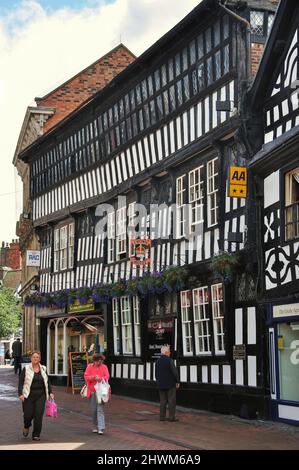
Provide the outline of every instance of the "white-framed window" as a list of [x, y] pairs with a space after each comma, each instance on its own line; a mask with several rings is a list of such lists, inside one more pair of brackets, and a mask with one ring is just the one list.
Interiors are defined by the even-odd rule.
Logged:
[[115, 212], [113, 211], [108, 213], [107, 220], [107, 263], [111, 263], [115, 261]]
[[189, 193], [190, 215], [190, 228], [192, 233], [196, 230], [196, 226], [204, 221], [203, 204], [204, 197], [203, 188], [204, 181], [203, 180], [203, 170], [204, 168], [202, 164], [201, 166], [189, 172]]
[[134, 296], [132, 299], [133, 303], [133, 309], [134, 327], [135, 347], [135, 352], [136, 356], [140, 356], [141, 352], [141, 335], [140, 314], [140, 302], [138, 296]]
[[209, 294], [208, 287], [201, 287], [193, 290], [193, 312], [194, 318], [195, 338], [195, 342], [196, 354], [211, 354], [211, 344], [210, 323], [210, 319], [208, 314], [209, 302]]
[[220, 354], [225, 354], [224, 337], [224, 316], [223, 293], [223, 286], [220, 282], [219, 284], [215, 284], [211, 286], [212, 304], [213, 329], [214, 335], [215, 354], [222, 355]]
[[285, 174], [285, 240], [291, 240], [299, 238], [299, 167]]
[[114, 298], [112, 300], [112, 304], [113, 324], [113, 330], [114, 348], [114, 352], [115, 356], [120, 354], [120, 333], [119, 316], [118, 303], [118, 299]]
[[183, 175], [176, 179], [176, 204], [177, 208], [176, 219], [176, 238], [180, 238], [185, 236], [185, 203], [184, 205], [185, 199], [185, 195], [186, 189], [184, 184], [185, 180], [185, 175]]
[[64, 270], [67, 269], [67, 247], [68, 231], [68, 227], [66, 226], [64, 226], [60, 228], [60, 270]]
[[59, 269], [59, 229], [55, 229], [54, 232], [54, 272], [57, 272]]
[[69, 268], [73, 268], [74, 264], [74, 223], [70, 223], [72, 224], [69, 224], [68, 243], [68, 266]]
[[127, 251], [126, 248], [126, 225], [127, 227], [126, 212], [127, 212], [126, 207], [121, 207], [123, 208], [118, 209], [116, 213], [116, 238], [117, 258], [118, 260], [125, 257]]
[[130, 298], [126, 296], [120, 298], [120, 310], [121, 316], [122, 338], [122, 350], [124, 355], [129, 354], [133, 354], [132, 328], [131, 312], [130, 303]]
[[191, 291], [181, 291], [181, 313], [182, 329], [183, 349], [183, 353], [185, 356], [193, 354], [193, 347], [192, 340], [193, 334], [192, 334], [191, 311]]
[[74, 262], [74, 223], [72, 222], [54, 230], [54, 273], [60, 270], [64, 270], [73, 268]]
[[218, 158], [215, 158], [207, 163], [207, 202], [208, 226], [210, 227], [216, 225], [218, 221], [218, 203], [217, 199], [218, 193]]
[[128, 207], [128, 223], [129, 231], [130, 229], [128, 236], [129, 250], [129, 256], [132, 256], [132, 252], [131, 241], [132, 240], [136, 238], [136, 235], [135, 227], [136, 203], [134, 202], [132, 203], [130, 203]]

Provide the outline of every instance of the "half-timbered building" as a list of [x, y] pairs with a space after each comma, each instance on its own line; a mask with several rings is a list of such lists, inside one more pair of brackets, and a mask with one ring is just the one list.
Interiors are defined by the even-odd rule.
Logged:
[[[61, 382], [65, 381], [68, 368], [68, 351], [86, 348], [106, 351], [115, 392], [156, 399], [154, 364], [158, 340], [167, 332], [178, 366], [182, 385], [178, 397], [180, 404], [246, 416], [267, 415], [267, 386], [263, 350], [264, 321], [256, 313], [256, 270], [252, 259], [256, 249], [254, 228], [249, 223], [253, 206], [249, 184], [247, 199], [228, 196], [228, 174], [230, 166], [243, 167], [247, 165], [248, 145], [243, 127], [243, 112], [246, 87], [252, 78], [252, 52], [254, 45], [265, 42], [275, 12], [274, 1], [228, 2], [227, 6], [215, 0], [203, 0], [193, 11], [83, 106], [21, 153], [23, 160], [29, 163], [34, 228], [39, 235], [41, 252], [40, 291], [57, 295], [67, 289], [78, 290], [82, 302], [55, 309], [50, 306], [41, 309], [41, 347], [51, 375]], [[141, 284], [147, 276], [167, 271], [170, 267], [185, 268], [188, 277], [180, 291], [115, 291], [113, 287], [138, 279]], [[131, 262], [131, 239], [151, 240], [149, 265], [139, 266]], [[215, 269], [212, 260], [221, 252], [232, 261], [238, 253], [239, 270], [231, 279]], [[112, 295], [106, 300], [100, 295], [91, 302], [88, 288], [97, 287], [96, 294], [102, 292], [107, 284], [112, 286]], [[107, 212], [107, 238], [101, 229], [103, 204]], [[137, 226], [133, 223], [140, 206], [146, 209]], [[126, 225], [133, 226], [136, 233], [127, 234]]]
[[297, 2], [282, 0], [280, 4], [267, 47], [249, 97], [252, 105], [253, 120], [250, 124], [250, 139], [256, 152], [250, 165], [255, 175], [256, 204], [258, 208], [257, 233], [259, 240], [259, 257], [260, 261], [259, 276], [260, 286], [258, 298], [260, 315], [264, 315], [267, 320], [268, 349], [270, 378], [271, 418], [297, 423], [299, 422], [299, 304], [298, 300], [299, 286], [299, 160], [298, 155], [299, 133], [299, 106], [298, 93], [299, 89], [298, 44], [299, 6]]

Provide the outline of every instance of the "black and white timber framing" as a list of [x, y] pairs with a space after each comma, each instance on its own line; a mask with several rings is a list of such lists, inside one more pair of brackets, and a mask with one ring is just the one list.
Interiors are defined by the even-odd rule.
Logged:
[[[35, 229], [39, 235], [41, 248], [40, 291], [47, 292], [126, 280], [143, 273], [129, 263], [128, 248], [122, 257], [109, 259], [107, 241], [95, 234], [96, 219], [95, 210], [100, 203], [108, 203], [115, 207], [117, 196], [126, 196], [129, 202], [167, 204], [146, 222], [148, 232], [158, 229], [158, 237], [152, 243], [150, 272], [156, 272], [173, 265], [187, 266], [193, 278], [193, 284], [186, 288], [193, 297], [203, 288], [209, 300], [206, 307], [209, 325], [209, 345], [200, 354], [196, 343], [194, 317], [191, 313], [189, 338], [182, 320], [182, 295], [171, 300], [171, 312], [176, 318], [175, 352], [182, 385], [177, 401], [182, 404], [250, 417], [267, 416], [267, 382], [263, 347], [264, 320], [258, 316], [255, 295], [255, 263], [250, 264], [250, 250], [256, 246], [255, 235], [249, 224], [255, 215], [250, 192], [247, 200], [228, 197], [228, 172], [231, 165], [246, 166], [248, 159], [247, 142], [241, 138], [245, 85], [251, 77], [250, 51], [251, 37], [248, 23], [213, 0], [203, 0], [190, 14], [117, 77], [91, 100], [23, 152], [22, 158], [30, 164], [32, 215]], [[140, 345], [139, 351], [135, 325], [132, 330], [134, 347], [129, 354], [125, 353], [125, 340], [112, 317], [119, 314], [117, 304], [108, 305], [105, 321], [106, 348], [114, 391], [146, 398], [157, 398], [153, 362], [148, 350], [147, 322], [155, 308], [152, 300], [140, 299]], [[187, 203], [193, 171], [200, 175], [203, 232], [195, 238], [193, 250], [187, 250], [187, 241], [183, 235], [174, 239], [176, 221], [169, 205], [177, 203], [179, 183], [183, 185], [183, 203]], [[244, 272], [228, 285], [211, 270], [211, 260], [219, 251], [240, 252], [244, 259]], [[66, 225], [75, 232], [72, 242], [74, 257], [55, 262], [55, 231]], [[223, 313], [219, 321], [223, 330], [213, 333], [212, 299]], [[214, 180], [214, 212], [212, 216], [208, 190], [208, 177]], [[243, 359], [233, 358], [233, 348], [244, 345], [246, 353]], [[216, 111], [216, 101], [230, 102], [230, 111]], [[41, 337], [45, 339], [48, 322], [45, 317], [41, 323]], [[236, 12], [250, 18], [250, 1], [245, 10]], [[264, 11], [266, 2], [261, 2], [259, 10], [268, 19], [269, 11]], [[232, 242], [231, 234], [242, 234], [240, 243]], [[123, 348], [117, 352], [114, 346], [119, 339]], [[115, 334], [121, 334], [116, 342]]]
[[[258, 135], [256, 126], [252, 124], [253, 141], [265, 143], [257, 148], [250, 167], [254, 173], [259, 217], [258, 224], [261, 235], [260, 291], [258, 313], [267, 317], [268, 333], [268, 348], [270, 376], [271, 414], [272, 418], [295, 424], [299, 424], [299, 403], [298, 384], [299, 380], [297, 360], [299, 339], [298, 335], [299, 307], [298, 295], [299, 291], [299, 247], [298, 216], [299, 194], [297, 194], [297, 171], [299, 167], [298, 148], [299, 143], [298, 84], [299, 75], [298, 64], [298, 41], [299, 7], [297, 2], [283, 0], [280, 4], [264, 56], [250, 94], [254, 121], [258, 124], [262, 118], [263, 124]], [[273, 77], [269, 82], [268, 77]]]

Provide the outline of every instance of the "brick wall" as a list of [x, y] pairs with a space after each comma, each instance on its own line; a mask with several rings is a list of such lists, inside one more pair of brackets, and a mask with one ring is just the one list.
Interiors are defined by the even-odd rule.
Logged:
[[44, 132], [46, 132], [69, 114], [95, 93], [103, 88], [118, 74], [137, 58], [123, 45], [119, 45], [103, 57], [51, 92], [42, 98], [36, 98], [36, 102], [38, 106], [47, 106], [55, 108], [55, 114], [44, 124]]
[[10, 244], [9, 249], [8, 262], [9, 262], [8, 266], [12, 269], [20, 269], [21, 267], [21, 256], [19, 244], [18, 240], [13, 240]]
[[264, 46], [263, 44], [253, 43], [251, 45], [251, 70], [252, 76], [255, 76], [257, 72], [260, 61], [264, 50]]

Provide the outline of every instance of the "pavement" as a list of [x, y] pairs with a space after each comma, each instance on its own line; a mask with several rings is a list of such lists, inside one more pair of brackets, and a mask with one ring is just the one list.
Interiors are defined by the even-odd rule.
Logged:
[[22, 437], [22, 413], [21, 404], [17, 397], [17, 378], [11, 366], [0, 366], [0, 450], [148, 450], [163, 451], [167, 450], [178, 451], [209, 450], [299, 450], [299, 427], [279, 423], [259, 421], [247, 421], [237, 417], [177, 407], [178, 422], [159, 422], [159, 404], [113, 395], [112, 389], [112, 399], [106, 406], [106, 429], [103, 435], [93, 434], [88, 399], [82, 399], [79, 394], [66, 393], [66, 387], [54, 387], [55, 400], [58, 405], [58, 419], [44, 417], [41, 442], [33, 442], [30, 437], [26, 439]]

